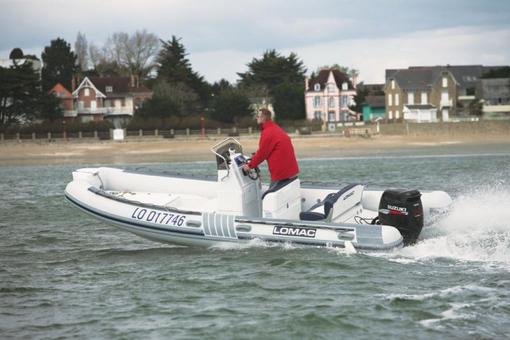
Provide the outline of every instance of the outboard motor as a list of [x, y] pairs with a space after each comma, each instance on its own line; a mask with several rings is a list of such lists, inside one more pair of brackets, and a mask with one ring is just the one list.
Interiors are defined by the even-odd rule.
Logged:
[[379, 212], [378, 216], [380, 224], [393, 226], [398, 229], [402, 236], [404, 245], [407, 245], [415, 243], [423, 227], [424, 220], [423, 215], [423, 208], [421, 200], [421, 193], [417, 190], [393, 189], [387, 189], [382, 196], [379, 205]]

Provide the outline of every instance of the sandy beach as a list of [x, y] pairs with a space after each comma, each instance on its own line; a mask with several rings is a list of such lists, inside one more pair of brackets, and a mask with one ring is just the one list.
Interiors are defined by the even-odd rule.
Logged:
[[[0, 143], [0, 165], [62, 164], [118, 164], [146, 162], [207, 161], [213, 159], [209, 150], [211, 146], [225, 137], [209, 138], [204, 139], [197, 138], [191, 139], [166, 139], [130, 140], [122, 142], [108, 141], [81, 141], [35, 142], [31, 141]], [[464, 146], [478, 146], [489, 150], [494, 146], [510, 150], [510, 136], [506, 135], [467, 136], [435, 136], [431, 137], [417, 136], [385, 136], [379, 135], [369, 138], [355, 137], [347, 138], [336, 135], [315, 135], [310, 136], [292, 136], [297, 158], [324, 157], [342, 157], [363, 156], [392, 153], [396, 150], [411, 153], [425, 150], [438, 152], [445, 147]], [[253, 152], [257, 149], [258, 139], [257, 134], [252, 136], [242, 136], [237, 138], [243, 145], [245, 154]]]

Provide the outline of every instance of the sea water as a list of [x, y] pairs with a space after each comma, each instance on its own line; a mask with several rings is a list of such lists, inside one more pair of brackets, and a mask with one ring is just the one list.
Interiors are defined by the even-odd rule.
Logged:
[[[301, 181], [336, 183], [365, 183], [371, 188], [397, 187], [448, 191], [454, 200], [448, 214], [438, 216], [426, 226], [417, 245], [388, 252], [351, 253], [336, 249], [308, 248], [268, 244], [258, 241], [242, 246], [191, 248], [153, 243], [99, 222], [72, 207], [64, 200], [63, 192], [74, 168], [98, 164], [54, 166], [0, 166], [0, 338], [52, 339], [57, 338], [236, 338], [416, 338], [421, 339], [508, 338], [510, 333], [510, 152], [503, 148], [492, 150], [451, 148], [448, 152], [431, 150], [417, 154], [392, 153], [363, 157], [300, 160]], [[214, 175], [214, 162], [114, 165], [132, 170]]]

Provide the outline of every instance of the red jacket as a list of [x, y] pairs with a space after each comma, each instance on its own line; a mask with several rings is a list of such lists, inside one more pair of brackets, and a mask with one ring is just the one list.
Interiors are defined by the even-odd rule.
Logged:
[[299, 171], [298, 165], [295, 156], [293, 146], [289, 137], [278, 125], [271, 121], [265, 121], [261, 126], [261, 134], [259, 142], [259, 148], [249, 163], [250, 168], [254, 168], [265, 160], [267, 160], [269, 171], [271, 175], [271, 181], [277, 181], [293, 177], [298, 175]]

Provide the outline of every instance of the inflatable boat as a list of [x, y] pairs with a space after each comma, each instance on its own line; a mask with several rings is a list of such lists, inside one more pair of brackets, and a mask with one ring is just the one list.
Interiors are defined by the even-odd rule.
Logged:
[[65, 190], [65, 196], [72, 204], [96, 218], [142, 237], [155, 241], [174, 244], [211, 246], [220, 243], [244, 243], [259, 239], [266, 242], [290, 243], [299, 245], [317, 247], [336, 247], [367, 250], [386, 250], [415, 243], [426, 220], [436, 211], [444, 211], [451, 203], [450, 195], [442, 191], [422, 192], [404, 189], [368, 190], [361, 184], [353, 183], [336, 187], [301, 184], [299, 178], [290, 178], [273, 187], [262, 185], [257, 168], [247, 173], [241, 168], [249, 159], [243, 154], [241, 144], [233, 138], [228, 138], [210, 148], [216, 157], [217, 178], [207, 179], [188, 176], [131, 172], [115, 168], [104, 167], [79, 169], [73, 172], [73, 178]]

